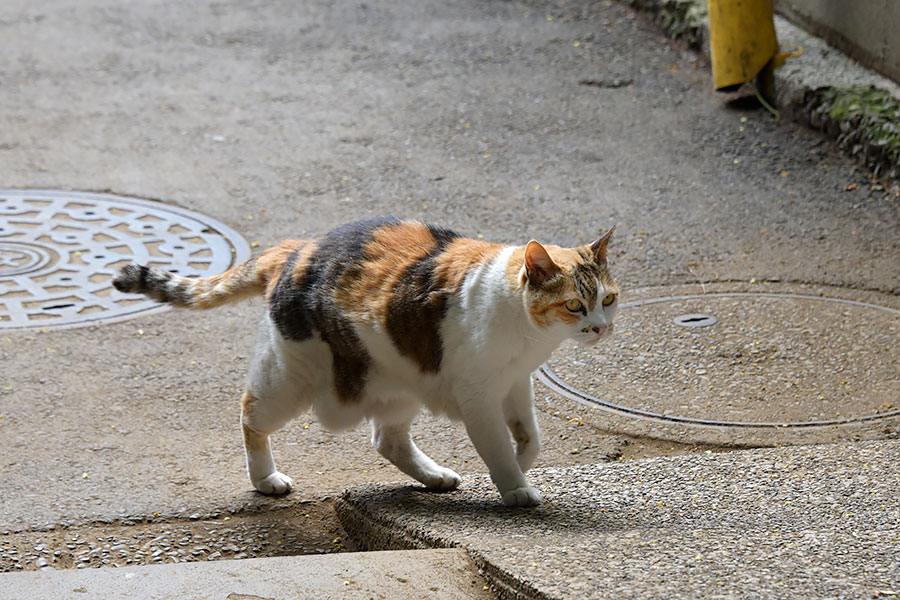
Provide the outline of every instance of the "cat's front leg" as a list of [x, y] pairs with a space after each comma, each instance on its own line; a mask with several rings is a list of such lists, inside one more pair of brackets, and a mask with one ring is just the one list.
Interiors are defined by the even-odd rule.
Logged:
[[523, 473], [527, 471], [534, 464], [540, 449], [540, 432], [534, 413], [532, 380], [530, 374], [514, 384], [503, 403], [503, 411], [506, 423], [516, 443], [516, 459]]
[[502, 398], [481, 397], [460, 399], [459, 405], [468, 434], [478, 453], [488, 468], [492, 479], [507, 506], [535, 506], [544, 501], [539, 491], [528, 484], [520, 467], [510, 439], [502, 408]]
[[412, 477], [430, 489], [437, 490], [449, 490], [457, 488], [461, 480], [459, 475], [453, 471], [439, 465], [419, 449], [411, 439], [409, 431], [410, 423], [406, 423], [399, 425], [390, 425], [381, 423], [376, 419], [372, 420], [372, 443], [376, 450], [406, 474]]

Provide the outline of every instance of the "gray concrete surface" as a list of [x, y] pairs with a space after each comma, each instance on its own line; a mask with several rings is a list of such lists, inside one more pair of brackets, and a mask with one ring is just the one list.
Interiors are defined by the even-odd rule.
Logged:
[[[838, 143], [843, 152], [859, 164], [865, 166], [896, 189], [900, 178], [900, 162], [896, 137], [893, 133], [892, 121], [898, 119], [896, 107], [900, 101], [900, 88], [889, 70], [882, 70], [883, 75], [860, 66], [857, 61], [824, 40], [814, 36], [777, 14], [774, 20], [780, 51], [790, 56], [784, 64], [775, 70], [775, 88], [772, 100], [780, 117], [821, 132]], [[709, 55], [709, 26], [706, 0], [621, 0], [639, 10], [660, 27], [665, 34], [679, 43]], [[891, 31], [891, 22], [896, 20], [896, 4], [886, 13], [878, 8], [878, 0], [867, 1], [834, 12], [829, 18], [847, 18], [841, 25], [855, 30], [857, 35], [869, 35], [868, 43], [873, 47], [880, 47], [889, 55], [892, 42], [880, 34], [883, 30]], [[801, 10], [823, 14], [834, 9], [835, 3], [807, 2], [803, 0]], [[779, 3], [784, 12], [804, 20], [792, 8], [795, 3], [785, 1]], [[831, 112], [836, 102], [839, 98], [843, 107], [855, 106], [853, 111]], [[861, 105], [857, 95], [861, 87], [871, 95]], [[828, 41], [846, 49], [833, 35]], [[878, 22], [868, 31], [863, 23]]]
[[549, 503], [534, 510], [506, 509], [493, 502], [490, 482], [483, 477], [466, 490], [438, 496], [419, 493], [407, 486], [369, 485], [347, 491], [336, 504], [347, 532], [369, 548], [464, 547], [493, 582], [501, 598], [784, 598], [875, 598], [896, 595], [900, 589], [900, 508], [897, 503], [899, 442], [869, 442], [852, 445], [800, 446], [686, 457], [664, 457], [622, 463], [539, 470], [531, 476]]
[[848, 4], [837, 0], [775, 0], [775, 10], [813, 34], [822, 38], [868, 67], [877, 70], [896, 81], [900, 81], [900, 42], [894, 33], [900, 28], [900, 5], [890, 0], [864, 0]]
[[192, 564], [75, 571], [17, 573], [0, 575], [4, 600], [59, 600], [67, 598], [89, 598], [93, 600], [202, 600], [214, 598], [233, 600], [284, 600], [300, 598], [372, 599], [425, 598], [463, 600], [486, 600], [493, 597], [473, 567], [464, 550], [446, 550], [355, 553], [326, 556], [303, 556], [224, 561], [208, 564]]
[[[614, 2], [328, 2], [202, 3], [8, 0], [0, 5], [0, 177], [1, 187], [101, 190], [164, 201], [220, 219], [262, 247], [286, 237], [314, 236], [352, 218], [389, 213], [419, 217], [485, 239], [522, 243], [533, 237], [562, 244], [586, 243], [602, 227], [619, 224], [611, 249], [613, 268], [625, 296], [641, 287], [667, 291], [683, 285], [797, 285], [852, 299], [873, 299], [894, 305], [900, 290], [900, 205], [896, 196], [846, 160], [824, 139], [739, 101], [727, 103], [712, 91], [704, 58], [672, 45], [640, 17]], [[297, 485], [294, 495], [275, 501], [252, 494], [244, 472], [237, 404], [260, 305], [253, 302], [208, 313], [173, 312], [81, 330], [0, 332], [0, 482], [0, 536], [5, 542], [0, 570], [39, 569], [40, 554], [15, 562], [9, 549], [58, 533], [61, 556], [75, 560], [64, 534], [74, 528], [102, 550], [100, 529], [140, 524], [180, 529], [192, 520], [237, 519], [271, 509], [274, 519], [306, 500], [321, 501], [353, 484], [396, 480], [400, 474], [371, 450], [364, 427], [339, 436], [323, 432], [313, 418], [301, 418], [275, 437], [276, 457]], [[696, 451], [692, 443], [657, 442], [657, 425], [638, 423], [626, 435], [598, 412], [539, 390], [540, 419], [546, 438], [538, 467], [588, 465], [618, 457]], [[463, 494], [484, 488], [474, 477], [484, 471], [461, 427], [422, 417], [414, 434], [426, 452], [464, 475]], [[836, 453], [853, 457], [853, 446], [841, 446]], [[236, 528], [222, 543], [238, 545]]]
[[858, 63], [823, 40], [808, 33], [782, 17], [775, 17], [776, 33], [781, 47], [787, 51], [802, 50], [802, 55], [787, 59], [783, 66], [776, 70], [776, 93], [779, 106], [799, 108], [803, 105], [802, 97], [807, 92], [826, 87], [834, 87], [843, 88], [873, 86], [888, 91], [896, 98], [900, 98], [900, 84], [875, 72], [860, 67]]

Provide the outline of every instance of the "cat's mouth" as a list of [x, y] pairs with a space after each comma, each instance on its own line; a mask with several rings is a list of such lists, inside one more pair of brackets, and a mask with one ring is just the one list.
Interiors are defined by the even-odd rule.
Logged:
[[583, 329], [576, 338], [576, 341], [588, 346], [592, 346], [609, 337], [612, 333], [613, 325], [590, 328]]

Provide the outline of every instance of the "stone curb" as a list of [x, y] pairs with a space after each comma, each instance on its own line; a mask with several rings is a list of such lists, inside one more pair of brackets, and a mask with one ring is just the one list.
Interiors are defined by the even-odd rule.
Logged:
[[[835, 141], [848, 156], [894, 184], [900, 181], [900, 85], [863, 67], [845, 54], [776, 15], [775, 25], [781, 51], [802, 49], [802, 56], [788, 58], [784, 65], [775, 71], [775, 105], [783, 117], [823, 133]], [[667, 36], [709, 56], [709, 31], [705, 0], [619, 0], [625, 4], [647, 15]]]

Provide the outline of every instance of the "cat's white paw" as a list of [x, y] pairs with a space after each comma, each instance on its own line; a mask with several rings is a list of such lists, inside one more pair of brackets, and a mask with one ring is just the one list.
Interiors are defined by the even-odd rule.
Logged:
[[254, 487], [260, 492], [267, 495], [281, 495], [290, 492], [292, 487], [293, 483], [291, 478], [281, 473], [276, 471], [262, 480], [254, 483]]
[[426, 474], [422, 477], [421, 482], [428, 488], [434, 490], [452, 490], [457, 488], [461, 481], [461, 477], [455, 472], [446, 468], [438, 467], [438, 471]]
[[512, 507], [524, 507], [540, 505], [543, 501], [542, 495], [536, 488], [529, 486], [525, 486], [502, 493], [502, 498], [505, 505]]

